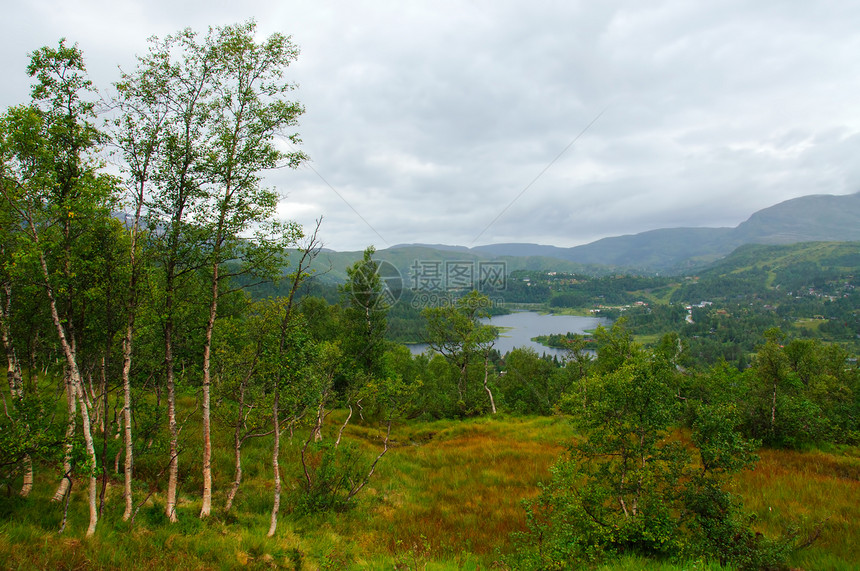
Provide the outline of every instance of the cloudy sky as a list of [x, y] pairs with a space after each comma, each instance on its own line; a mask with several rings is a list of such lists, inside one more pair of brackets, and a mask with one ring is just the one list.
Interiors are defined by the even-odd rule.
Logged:
[[298, 128], [312, 162], [296, 171], [285, 169], [270, 174], [266, 181], [285, 195], [280, 214], [308, 225], [322, 215], [324, 245], [340, 251], [418, 242], [469, 245], [521, 241], [571, 247], [603, 237], [674, 226], [735, 226], [761, 207], [806, 194], [849, 194], [860, 189], [860, 2], [838, 0], [566, 1], [303, 1], [29, 0], [4, 8], [0, 94], [2, 107], [28, 101], [27, 53], [65, 37], [81, 46], [93, 81], [106, 92], [117, 78], [117, 65], [130, 70], [150, 36], [163, 36], [187, 27], [199, 30], [255, 19], [262, 37], [277, 31], [290, 35], [303, 52], [289, 72], [306, 111]]

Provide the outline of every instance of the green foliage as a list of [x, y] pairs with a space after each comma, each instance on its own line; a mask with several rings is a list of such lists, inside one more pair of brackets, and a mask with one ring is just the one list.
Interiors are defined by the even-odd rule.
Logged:
[[55, 420], [54, 410], [55, 402], [51, 395], [37, 394], [30, 391], [19, 397], [1, 393], [3, 412], [0, 416], [0, 482], [10, 486], [15, 479], [20, 476], [25, 467], [25, 460], [55, 464], [59, 457], [60, 446], [64, 439], [63, 428]]
[[385, 349], [385, 335], [387, 327], [387, 310], [392, 305], [379, 273], [379, 263], [372, 258], [375, 250], [372, 246], [364, 251], [364, 257], [347, 270], [348, 280], [342, 288], [345, 305], [341, 321], [344, 351], [350, 360], [352, 369], [347, 375], [354, 378], [347, 381], [361, 383], [361, 379], [383, 378], [387, 375], [384, 369], [383, 356]]
[[339, 512], [350, 508], [356, 504], [350, 501], [350, 494], [361, 482], [366, 475], [369, 463], [358, 447], [352, 443], [343, 443], [337, 447], [330, 439], [311, 444], [308, 452], [309, 462], [309, 482], [305, 482], [295, 500], [295, 511], [301, 515], [331, 511]]
[[767, 332], [767, 342], [759, 348], [750, 371], [745, 428], [750, 435], [772, 446], [794, 448], [825, 441], [847, 443], [857, 443], [858, 383], [858, 368], [849, 364], [847, 352], [838, 347], [824, 345], [815, 340], [796, 339], [786, 343], [781, 331], [774, 329]]
[[426, 321], [427, 342], [432, 349], [442, 355], [456, 371], [456, 405], [459, 415], [471, 415], [487, 410], [489, 403], [485, 397], [480, 396], [483, 391], [480, 385], [489, 373], [489, 355], [498, 333], [494, 327], [481, 322], [482, 318], [488, 317], [487, 308], [491, 305], [488, 297], [476, 291], [472, 291], [451, 304], [423, 309], [422, 314]]
[[442, 355], [425, 353], [414, 357], [413, 362], [421, 368], [416, 371], [416, 378], [421, 382], [423, 389], [417, 394], [414, 402], [412, 416], [428, 419], [456, 418], [462, 415], [462, 403], [459, 399], [457, 390], [459, 375], [459, 371], [447, 360]]
[[532, 348], [516, 348], [504, 357], [504, 374], [500, 376], [497, 382], [505, 409], [520, 414], [550, 414], [568, 385], [568, 376], [549, 359], [541, 358]]
[[743, 568], [758, 568], [781, 562], [787, 554], [787, 543], [757, 537], [736, 498], [724, 488], [732, 475], [754, 463], [753, 444], [734, 431], [740, 418], [734, 405], [696, 405], [692, 425], [693, 453], [671, 435], [680, 415], [675, 366], [666, 349], [674, 346], [676, 340], [666, 339], [662, 348], [650, 353], [631, 341], [628, 334], [617, 323], [610, 331], [598, 330], [595, 335], [600, 341], [597, 366], [582, 385], [586, 407], [572, 407], [581, 436], [551, 468], [552, 480], [542, 486], [538, 498], [526, 502], [528, 532], [517, 537], [524, 549], [516, 564], [525, 568], [567, 568], [625, 555], [635, 555], [653, 558], [711, 558]]

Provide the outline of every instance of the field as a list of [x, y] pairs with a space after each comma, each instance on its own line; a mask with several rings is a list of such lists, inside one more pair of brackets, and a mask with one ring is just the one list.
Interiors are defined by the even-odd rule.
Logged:
[[[297, 456], [305, 436], [297, 431], [282, 454], [286, 486], [277, 536], [266, 539], [271, 501], [270, 450], [266, 438], [250, 442], [244, 455], [246, 479], [231, 514], [223, 514], [224, 497], [232, 474], [228, 433], [217, 433], [220, 446], [215, 465], [215, 514], [206, 521], [199, 520], [197, 450], [187, 450], [182, 457], [182, 495], [178, 524], [170, 525], [164, 519], [158, 492], [140, 508], [133, 527], [121, 520], [121, 481], [117, 478], [110, 487], [103, 518], [95, 537], [85, 540], [86, 508], [83, 485], [78, 482], [71, 502], [68, 529], [60, 536], [61, 506], [48, 502], [56, 483], [48, 477], [54, 470], [38, 469], [35, 491], [26, 501], [9, 491], [0, 501], [0, 569], [236, 569], [475, 569], [502, 568], [501, 557], [512, 548], [510, 533], [524, 529], [524, 514], [519, 501], [537, 494], [537, 483], [546, 478], [548, 468], [574, 434], [564, 417], [522, 418], [503, 416], [463, 421], [413, 422], [394, 427], [394, 445], [353, 508], [343, 512], [305, 515], [290, 512], [298, 496], [301, 471]], [[804, 539], [822, 522], [818, 541], [793, 555], [790, 564], [797, 569], [857, 569], [860, 564], [860, 449], [849, 448], [796, 452], [763, 450], [756, 469], [742, 474], [736, 485], [761, 532], [772, 534], [800, 525]], [[369, 463], [382, 447], [378, 429], [350, 424], [346, 437], [364, 451], [364, 461]], [[626, 559], [600, 569], [709, 569], [701, 562], [677, 563]], [[334, 436], [343, 413], [336, 412], [329, 417], [326, 438]], [[146, 494], [141, 484], [135, 500], [142, 501]]]

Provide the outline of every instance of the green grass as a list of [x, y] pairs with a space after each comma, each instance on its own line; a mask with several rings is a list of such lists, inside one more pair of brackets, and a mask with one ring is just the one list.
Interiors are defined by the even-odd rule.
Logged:
[[586, 317], [592, 317], [595, 315], [590, 312], [589, 308], [576, 308], [554, 307], [548, 307], [547, 304], [543, 304], [543, 308], [539, 309], [540, 313], [545, 314]]
[[790, 561], [794, 566], [805, 569], [857, 569], [860, 562], [860, 450], [848, 447], [842, 452], [763, 450], [760, 454], [761, 459], [754, 470], [744, 474], [738, 483], [739, 491], [744, 498], [746, 508], [757, 515], [757, 524], [763, 532], [777, 533], [794, 525], [801, 529], [801, 536], [807, 535], [821, 523], [821, 536], [812, 546], [795, 554]]
[[668, 304], [671, 298], [673, 293], [681, 287], [681, 283], [672, 283], [672, 284], [638, 292], [643, 298], [651, 303]]
[[640, 344], [644, 346], [649, 346], [654, 345], [658, 343], [662, 337], [662, 335], [658, 333], [653, 334], [636, 334], [633, 336], [635, 341]]
[[805, 318], [800, 318], [795, 321], [796, 328], [797, 327], [800, 329], [805, 329], [809, 330], [813, 332], [817, 332], [821, 325], [825, 321], [821, 319]]
[[[83, 538], [87, 517], [84, 485], [76, 483], [66, 534], [57, 534], [62, 507], [49, 501], [57, 481], [54, 469], [38, 466], [35, 491], [26, 501], [13, 494], [0, 497], [0, 569], [270, 569], [490, 569], [511, 546], [509, 533], [525, 529], [521, 500], [536, 495], [538, 482], [548, 478], [547, 469], [575, 434], [563, 417], [515, 417], [502, 415], [462, 421], [409, 422], [394, 428], [393, 445], [355, 507], [343, 513], [302, 515], [293, 512], [301, 476], [298, 453], [306, 433], [285, 434], [282, 459], [284, 486], [280, 524], [275, 538], [266, 538], [272, 499], [270, 439], [251, 440], [244, 449], [245, 480], [231, 514], [221, 511], [232, 474], [229, 430], [216, 430], [214, 515], [203, 522], [197, 518], [199, 507], [198, 451], [189, 444], [181, 459], [182, 475], [178, 524], [168, 524], [163, 515], [163, 496], [157, 492], [139, 511], [134, 528], [122, 520], [121, 479], [114, 474], [105, 513], [93, 538]], [[860, 553], [860, 449], [845, 448], [828, 451], [762, 451], [760, 465], [740, 477], [735, 487], [755, 516], [757, 529], [771, 535], [797, 525], [807, 533], [823, 520], [821, 537], [809, 548], [795, 554], [789, 563], [799, 569], [858, 569]], [[607, 570], [642, 569], [668, 570], [717, 569], [701, 562], [673, 563], [626, 558], [598, 568]], [[361, 449], [368, 464], [380, 450], [381, 433], [377, 427], [351, 424], [344, 436]], [[333, 438], [345, 413], [337, 410], [327, 419], [326, 438]], [[135, 499], [141, 502], [146, 492], [140, 482]], [[192, 424], [185, 429], [190, 435], [198, 428]]]

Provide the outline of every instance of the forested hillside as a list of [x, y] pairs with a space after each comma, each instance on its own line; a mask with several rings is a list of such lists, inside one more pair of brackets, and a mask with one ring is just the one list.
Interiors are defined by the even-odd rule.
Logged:
[[860, 192], [849, 195], [811, 195], [788, 200], [754, 213], [744, 222], [733, 228], [661, 228], [634, 234], [607, 237], [590, 243], [568, 248], [533, 244], [493, 244], [470, 249], [460, 248], [461, 252], [489, 254], [497, 257], [516, 256], [548, 257], [567, 262], [556, 266], [555, 270], [572, 272], [564, 267], [570, 262], [586, 267], [573, 273], [589, 273], [588, 266], [612, 267], [617, 271], [650, 274], [660, 273], [681, 274], [693, 270], [698, 271], [732, 252], [737, 248], [749, 244], [789, 244], [814, 241], [860, 241]]

